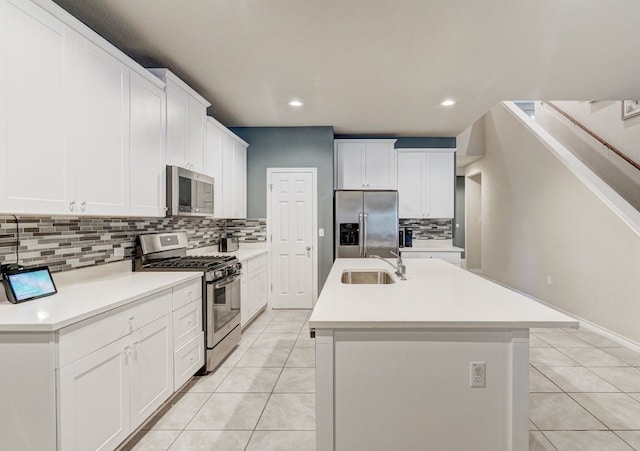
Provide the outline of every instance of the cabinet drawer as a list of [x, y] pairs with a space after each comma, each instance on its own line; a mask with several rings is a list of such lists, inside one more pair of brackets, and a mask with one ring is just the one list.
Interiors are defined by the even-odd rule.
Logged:
[[180, 387], [192, 377], [198, 369], [204, 365], [204, 332], [202, 332], [174, 352], [174, 391], [178, 391]]
[[59, 333], [59, 368], [63, 367], [68, 364], [134, 331], [171, 312], [172, 308], [172, 299], [171, 290], [164, 291], [137, 301], [131, 305], [124, 306], [115, 310], [64, 328]]
[[250, 273], [263, 267], [266, 267], [268, 261], [267, 254], [263, 254], [249, 260], [247, 263], [247, 272]]
[[176, 310], [198, 299], [202, 299], [202, 282], [201, 278], [196, 280], [190, 281], [173, 288], [173, 310]]
[[203, 330], [202, 323], [202, 316], [203, 312], [201, 300], [197, 300], [190, 303], [173, 312], [174, 342], [174, 349], [178, 349], [185, 344], [196, 335]]

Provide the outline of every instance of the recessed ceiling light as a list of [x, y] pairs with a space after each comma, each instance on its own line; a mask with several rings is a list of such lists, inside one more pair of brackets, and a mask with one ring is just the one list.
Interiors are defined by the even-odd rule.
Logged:
[[292, 100], [287, 104], [292, 107], [299, 107], [303, 106], [303, 103], [301, 101], [297, 100]]
[[455, 105], [456, 102], [454, 100], [450, 99], [447, 99], [441, 102], [441, 106], [451, 106]]

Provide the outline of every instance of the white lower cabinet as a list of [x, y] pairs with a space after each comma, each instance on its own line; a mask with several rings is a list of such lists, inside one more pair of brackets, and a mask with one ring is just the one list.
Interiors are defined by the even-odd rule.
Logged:
[[58, 376], [57, 397], [58, 415], [58, 450], [75, 450], [114, 449], [149, 418], [166, 400], [190, 379], [204, 364], [204, 338], [202, 318], [201, 281], [195, 280], [150, 296], [127, 306], [67, 327], [58, 332]]
[[130, 422], [130, 358], [128, 354], [129, 337], [124, 337], [90, 354], [59, 370], [59, 422], [59, 450], [82, 450], [113, 449], [127, 437], [131, 431]]
[[167, 315], [106, 346], [97, 350], [61, 369], [59, 391], [60, 417], [59, 425], [61, 449], [68, 450], [111, 449], [119, 444], [173, 394], [173, 348], [171, 315]]
[[132, 432], [141, 424], [174, 393], [173, 362], [173, 343], [172, 322], [171, 315], [167, 315], [133, 333], [131, 337], [132, 343], [129, 351], [131, 356], [130, 361], [130, 379], [131, 387], [130, 392], [131, 428]]
[[246, 261], [242, 265], [246, 268], [243, 283], [246, 283], [246, 289], [241, 292], [241, 326], [247, 325], [268, 302], [268, 271], [267, 265], [268, 259], [267, 254], [262, 254]]
[[194, 374], [200, 368], [204, 365], [204, 334], [202, 331], [174, 352], [174, 391], [178, 391]]

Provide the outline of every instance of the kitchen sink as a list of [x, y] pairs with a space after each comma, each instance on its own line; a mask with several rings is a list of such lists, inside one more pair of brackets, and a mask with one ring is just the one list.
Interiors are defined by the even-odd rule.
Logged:
[[389, 272], [382, 270], [345, 270], [342, 274], [341, 282], [347, 284], [392, 284], [396, 282], [393, 277]]

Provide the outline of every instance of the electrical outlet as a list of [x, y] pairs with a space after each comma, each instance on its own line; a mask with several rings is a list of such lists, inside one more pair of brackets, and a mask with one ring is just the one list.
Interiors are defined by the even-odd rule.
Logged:
[[547, 285], [551, 285], [552, 283], [552, 277], [549, 275], [547, 275], [546, 280]]
[[470, 361], [470, 387], [486, 387], [486, 362], [482, 361]]
[[318, 232], [319, 237], [324, 237], [324, 228], [320, 228], [319, 227]]

